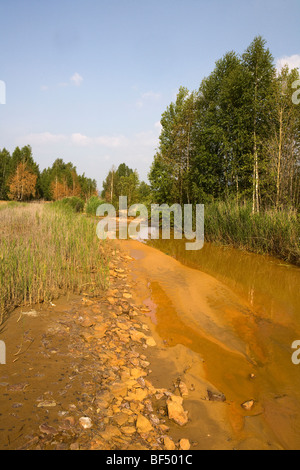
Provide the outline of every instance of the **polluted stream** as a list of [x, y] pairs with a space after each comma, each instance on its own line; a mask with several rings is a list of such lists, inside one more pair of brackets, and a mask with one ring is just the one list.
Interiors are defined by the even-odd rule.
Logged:
[[[183, 240], [152, 240], [146, 244], [123, 240], [115, 242], [130, 258], [112, 281], [115, 290], [90, 303], [81, 296], [71, 296], [55, 301], [56, 306], [46, 305], [17, 309], [9, 318], [1, 335], [7, 346], [7, 365], [0, 365], [0, 437], [2, 449], [28, 448], [37, 449], [165, 449], [164, 436], [169, 432], [172, 446], [183, 438], [189, 440], [192, 449], [300, 449], [300, 367], [292, 363], [292, 343], [300, 338], [299, 306], [300, 269], [272, 258], [206, 244], [201, 251], [187, 252]], [[143, 380], [133, 386], [140, 390], [147, 390], [148, 396], [138, 403], [128, 401], [127, 397], [111, 397], [111, 387], [129, 378], [132, 366], [147, 363], [145, 372], [151, 382], [147, 386]], [[166, 402], [174, 393], [183, 397], [188, 419], [183, 426], [168, 420]], [[140, 332], [148, 330], [157, 346], [149, 348], [126, 338], [126, 327], [132, 332], [140, 325]], [[146, 437], [136, 431], [136, 420], [141, 412], [145, 415], [155, 430]], [[85, 329], [81, 322], [86, 316], [95, 320], [99, 326]], [[90, 417], [94, 427], [85, 430], [80, 424], [80, 417]], [[111, 325], [103, 336], [102, 329], [103, 319]], [[117, 256], [113, 263], [116, 271], [122, 264]], [[112, 401], [108, 404], [107, 391]], [[112, 369], [111, 363], [115, 358], [116, 362]]]
[[[300, 449], [300, 368], [292, 363], [293, 342], [300, 339], [300, 269], [277, 259], [208, 244], [200, 251], [186, 251], [184, 240], [152, 240], [144, 244], [135, 241], [121, 242], [136, 260], [133, 270], [137, 284], [141, 287], [144, 280], [148, 284], [142, 295], [144, 304], [151, 310], [149, 314], [156, 332], [169, 350], [169, 356], [175, 355], [177, 363], [186, 361], [187, 352], [193, 355], [194, 365], [199, 359], [198, 378], [198, 394], [194, 391], [194, 402], [191, 406], [191, 413], [196, 424], [193, 429], [200, 439], [202, 434], [199, 429], [209, 429], [201, 448], [226, 448], [225, 441], [235, 442], [235, 448], [248, 449]], [[216, 412], [213, 417], [207, 415], [205, 391], [215, 388], [217, 400], [225, 403], [214, 403]], [[205, 439], [211, 436], [210, 431], [215, 432], [215, 443]], [[230, 424], [230, 429], [223, 425], [225, 421]], [[215, 426], [209, 426], [213, 421]]]

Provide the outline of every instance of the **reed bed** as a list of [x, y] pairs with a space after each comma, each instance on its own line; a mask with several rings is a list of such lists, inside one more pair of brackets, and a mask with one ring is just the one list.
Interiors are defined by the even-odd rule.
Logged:
[[265, 210], [258, 214], [252, 214], [251, 204], [246, 204], [242, 206], [238, 206], [233, 202], [215, 202], [205, 206], [205, 237], [207, 241], [233, 246], [237, 248], [242, 249], [261, 254], [269, 254], [299, 266], [300, 264], [300, 217], [296, 210]]
[[4, 321], [5, 317], [13, 308], [23, 305], [31, 305], [41, 302], [51, 301], [60, 295], [69, 292], [80, 293], [84, 292], [94, 295], [100, 294], [107, 286], [109, 278], [109, 269], [105, 246], [105, 241], [101, 241], [97, 238], [95, 224], [89, 219], [63, 207], [59, 204], [33, 204], [24, 205], [6, 205], [0, 212], [0, 324]]

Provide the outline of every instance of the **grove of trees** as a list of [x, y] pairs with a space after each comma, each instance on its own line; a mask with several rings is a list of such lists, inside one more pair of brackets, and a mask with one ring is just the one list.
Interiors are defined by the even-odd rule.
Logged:
[[203, 80], [198, 91], [189, 92], [187, 88], [181, 87], [175, 102], [170, 104], [162, 116], [161, 122], [162, 128], [159, 147], [149, 174], [153, 200], [158, 203], [206, 203], [212, 200], [236, 199], [237, 203], [251, 200], [253, 212], [259, 212], [260, 208], [277, 207], [300, 207], [300, 106], [293, 103], [292, 96], [295, 91], [292, 85], [300, 77], [297, 69], [289, 70], [287, 66], [277, 73], [273, 58], [263, 38], [257, 36], [242, 56], [230, 51], [217, 63], [211, 75]]
[[26, 146], [21, 149], [18, 146], [11, 155], [6, 149], [0, 150], [0, 200], [9, 200], [26, 201], [34, 199], [55, 200], [59, 200], [68, 197], [77, 196], [87, 201], [91, 196], [97, 195], [97, 186], [96, 181], [86, 177], [85, 175], [78, 175], [76, 168], [72, 163], [66, 163], [61, 159], [57, 159], [51, 167], [40, 172], [39, 167], [35, 162], [32, 155], [32, 150], [30, 146]]
[[102, 198], [116, 207], [118, 207], [119, 199], [120, 196], [127, 196], [128, 206], [137, 203], [147, 203], [150, 195], [150, 186], [144, 182], [140, 182], [137, 171], [130, 169], [125, 163], [121, 163], [118, 168], [112, 167], [103, 184]]

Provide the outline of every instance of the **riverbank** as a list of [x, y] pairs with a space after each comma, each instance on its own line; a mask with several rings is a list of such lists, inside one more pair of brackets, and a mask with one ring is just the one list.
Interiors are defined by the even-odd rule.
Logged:
[[260, 213], [252, 214], [252, 208], [250, 203], [237, 206], [236, 202], [216, 202], [205, 205], [205, 238], [207, 242], [211, 242], [223, 246], [229, 246], [254, 253], [271, 255], [290, 263], [300, 266], [300, 222], [299, 213], [295, 210], [262, 210]]
[[[296, 427], [299, 420], [298, 369], [288, 360], [282, 362], [280, 342], [285, 342], [282, 335], [288, 325], [274, 323], [275, 319], [259, 317], [257, 311], [217, 280], [197, 270], [184, 266], [173, 258], [139, 242], [129, 241], [108, 242], [110, 289], [97, 297], [70, 294], [69, 298], [63, 297], [53, 303], [40, 304], [29, 310], [17, 309], [9, 319], [1, 338], [7, 344], [7, 365], [0, 366], [0, 411], [1, 449], [73, 449], [125, 450], [146, 449], [169, 450], [189, 447], [194, 450], [221, 449], [300, 449], [300, 437]], [[295, 383], [294, 391], [288, 381]], [[291, 338], [285, 344], [290, 345]]]
[[[108, 246], [112, 259], [110, 263], [110, 291], [97, 298], [72, 295], [68, 298], [62, 297], [54, 304], [40, 304], [28, 311], [24, 308], [16, 310], [7, 321], [5, 331], [0, 335], [7, 345], [7, 364], [0, 367], [0, 449], [67, 450], [139, 450], [188, 449], [198, 444], [187, 440], [184, 426], [188, 421], [188, 415], [184, 407], [187, 386], [180, 380], [166, 388], [160, 387], [161, 373], [151, 378], [152, 360], [150, 351], [158, 348], [151, 334], [143, 305], [137, 305], [133, 298], [128, 265], [132, 260], [128, 255], [120, 253], [112, 244]], [[172, 431], [178, 429], [174, 439]]]
[[[74, 294], [33, 306], [18, 309], [8, 318], [0, 337], [7, 345], [7, 365], [0, 366], [0, 412], [1, 448], [60, 449], [163, 449], [278, 449], [300, 449], [298, 426], [300, 419], [300, 387], [298, 369], [292, 364], [290, 346], [300, 335], [297, 307], [294, 311], [289, 304], [292, 293], [291, 277], [284, 279], [290, 290], [286, 298], [280, 295], [283, 305], [278, 305], [273, 295], [266, 299], [265, 308], [260, 310], [256, 284], [251, 281], [249, 299], [238, 285], [241, 276], [233, 274], [228, 287], [224, 278], [216, 280], [216, 266], [210, 266], [211, 276], [204, 273], [194, 258], [185, 266], [173, 257], [180, 255], [181, 245], [179, 240], [174, 246], [164, 245], [170, 255], [133, 240], [127, 241], [107, 241], [105, 245], [108, 290], [99, 289], [98, 293], [82, 290], [80, 296]], [[278, 275], [281, 284], [283, 268], [296, 279], [299, 269], [280, 266], [270, 273], [270, 281]], [[228, 266], [237, 263], [218, 251], [215, 256], [219, 261], [223, 257]], [[269, 273], [261, 263], [257, 267], [257, 272]], [[207, 255], [211, 261], [214, 257], [213, 246]], [[252, 264], [241, 263], [247, 269], [252, 270]]]

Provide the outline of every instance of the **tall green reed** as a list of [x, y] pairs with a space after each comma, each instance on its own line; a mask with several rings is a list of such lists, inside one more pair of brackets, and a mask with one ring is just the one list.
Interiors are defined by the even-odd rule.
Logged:
[[73, 211], [59, 205], [51, 204], [42, 205], [37, 204], [6, 206], [0, 213], [0, 324], [9, 311], [18, 306], [50, 301], [57, 297], [70, 291], [77, 293], [85, 292], [91, 295], [98, 295], [108, 286], [109, 278], [109, 269], [105, 246], [106, 241], [101, 241], [97, 238], [95, 225], [90, 219], [77, 215]]

